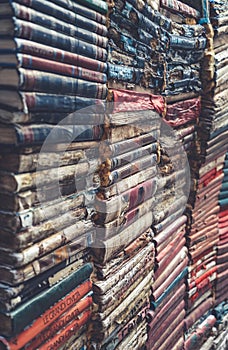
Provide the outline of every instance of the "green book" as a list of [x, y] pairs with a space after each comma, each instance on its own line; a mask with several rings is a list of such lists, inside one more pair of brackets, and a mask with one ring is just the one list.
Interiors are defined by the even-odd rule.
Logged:
[[19, 333], [26, 327], [32, 323], [36, 319], [63, 297], [89, 278], [93, 270], [93, 265], [90, 263], [86, 263], [86, 264], [61, 281], [50, 288], [24, 303], [14, 310], [8, 313], [0, 313], [0, 334], [5, 336], [10, 337]]

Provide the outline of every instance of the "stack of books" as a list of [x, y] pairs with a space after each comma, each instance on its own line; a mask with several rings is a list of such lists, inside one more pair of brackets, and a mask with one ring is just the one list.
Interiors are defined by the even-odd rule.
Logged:
[[200, 69], [200, 61], [203, 56], [204, 50], [206, 46], [205, 30], [203, 26], [197, 24], [200, 14], [196, 9], [184, 4], [180, 1], [172, 1], [162, 0], [160, 6], [160, 11], [170, 22], [170, 28], [168, 32], [166, 32], [167, 42], [167, 53], [165, 57], [166, 63], [166, 84], [164, 93], [169, 99], [173, 100], [177, 97], [179, 100], [182, 94], [182, 99], [187, 99], [199, 94], [201, 90]]
[[[199, 349], [210, 334], [214, 321], [208, 327], [208, 331], [203, 332], [199, 336], [199, 321], [201, 317], [206, 320], [213, 317], [213, 308], [215, 304], [215, 283], [217, 294], [217, 304], [227, 298], [224, 288], [226, 279], [218, 262], [223, 260], [217, 255], [216, 247], [220, 246], [219, 217], [220, 206], [218, 198], [224, 176], [223, 172], [224, 160], [227, 149], [227, 98], [227, 83], [226, 79], [227, 73], [226, 61], [227, 45], [225, 35], [227, 24], [227, 2], [212, 1], [210, 6], [204, 8], [204, 19], [207, 36], [207, 45], [201, 66], [202, 72], [201, 76], [202, 82], [202, 107], [199, 122], [199, 140], [200, 150], [198, 166], [194, 183], [194, 199], [189, 207], [191, 222], [188, 233], [189, 239], [189, 251], [191, 259], [191, 265], [189, 269], [188, 290], [188, 306], [186, 322], [186, 349]], [[225, 253], [225, 249], [219, 251]]]
[[139, 3], [134, 0], [122, 1], [118, 0], [114, 0], [110, 6], [108, 31], [109, 42], [108, 67], [108, 87], [113, 88], [135, 89], [133, 91], [148, 91], [152, 93], [159, 94], [164, 89], [165, 81], [165, 62], [164, 58], [167, 45], [166, 38], [163, 29], [170, 30], [170, 21], [162, 16], [157, 11], [159, 5], [159, 1], [142, 1]]
[[227, 243], [228, 229], [228, 153], [226, 153], [226, 156], [223, 169], [224, 175], [223, 181], [219, 197], [220, 212], [219, 213], [219, 241], [217, 247], [217, 267], [216, 292], [216, 305], [223, 301], [227, 299], [227, 284], [228, 280], [227, 273], [227, 269], [228, 265], [227, 261], [228, 251]]
[[159, 152], [157, 142], [160, 126], [160, 116], [158, 112], [163, 111], [164, 102], [162, 97], [143, 93], [137, 93], [125, 90], [112, 90], [112, 102], [110, 107], [108, 137], [103, 146], [102, 162], [98, 172], [101, 184], [94, 203], [95, 209], [94, 221], [96, 225], [96, 238], [93, 249], [96, 278], [93, 280], [94, 288], [95, 313], [91, 333], [91, 341], [98, 348], [107, 349], [110, 344], [115, 344], [115, 349], [132, 348], [140, 349], [145, 345], [147, 334], [146, 310], [149, 306], [150, 287], [153, 282], [154, 254], [153, 234], [150, 228], [153, 220], [153, 197], [157, 187], [156, 181], [158, 156]]
[[107, 79], [107, 35], [106, 20], [107, 4], [102, 0], [77, 2], [57, 0], [49, 1], [21, 1], [2, 1], [0, 12], [0, 90], [0, 138], [1, 142], [0, 165], [0, 216], [1, 228], [0, 251], [0, 325], [1, 343], [8, 344], [10, 349], [25, 347], [29, 349], [64, 348], [86, 349], [86, 328], [91, 316], [92, 294], [91, 274], [93, 270], [88, 251], [94, 237], [91, 209], [95, 188], [99, 185], [94, 174], [97, 164], [97, 144], [104, 134], [104, 103], [107, 93], [106, 83]]
[[186, 285], [185, 285], [189, 262], [186, 238], [186, 231], [187, 217], [183, 215], [187, 203], [190, 187], [190, 175], [189, 160], [195, 156], [196, 148], [196, 127], [200, 110], [200, 101], [199, 96], [201, 87], [199, 79], [199, 65], [206, 45], [205, 30], [197, 21], [200, 15], [196, 10], [178, 1], [161, 1], [159, 12], [170, 24], [170, 30], [163, 33], [167, 39], [167, 52], [165, 56], [166, 68], [166, 85], [162, 94], [166, 100], [166, 111], [163, 116], [160, 139], [161, 158], [158, 167], [160, 176], [158, 182], [158, 190], [155, 195], [155, 204], [153, 208], [154, 220], [152, 227], [155, 234], [154, 240], [156, 249], [156, 265], [154, 282], [152, 286], [152, 297], [148, 336], [147, 349], [182, 349], [184, 345], [184, 321], [186, 314], [185, 307]]

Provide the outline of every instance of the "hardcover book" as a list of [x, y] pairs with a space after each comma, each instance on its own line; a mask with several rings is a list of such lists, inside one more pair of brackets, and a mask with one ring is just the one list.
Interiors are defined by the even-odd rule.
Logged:
[[[72, 95], [77, 95], [83, 97], [89, 96], [95, 99], [105, 99], [107, 92], [106, 84], [103, 84], [84, 80], [52, 73], [36, 70], [20, 68], [16, 69], [6, 68], [2, 68], [0, 71], [0, 84], [1, 88], [10, 89], [17, 89], [21, 91], [34, 91], [44, 93], [44, 92], [51, 93], [55, 93], [57, 90], [61, 96], [61, 94]], [[3, 104], [3, 100], [6, 94], [3, 89], [2, 93], [2, 97], [0, 103]], [[8, 96], [9, 104], [13, 98], [10, 93]]]
[[66, 143], [64, 144], [72, 143], [76, 141], [86, 141], [99, 140], [103, 135], [103, 126], [99, 125], [92, 126], [82, 125], [59, 125], [57, 126], [49, 124], [41, 124], [21, 125], [17, 124], [11, 125], [0, 124], [0, 143], [2, 144], [24, 146], [29, 145], [43, 144], [47, 137], [49, 142], [54, 144], [59, 143]]

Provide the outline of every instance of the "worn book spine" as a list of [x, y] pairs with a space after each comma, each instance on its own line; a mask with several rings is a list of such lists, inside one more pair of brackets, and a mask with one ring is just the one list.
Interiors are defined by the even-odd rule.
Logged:
[[[74, 23], [71, 25], [69, 20], [67, 23], [54, 17], [45, 14], [19, 4], [13, 3], [12, 5], [13, 15], [17, 18], [34, 23], [55, 31], [61, 33], [68, 35], [72, 37], [76, 37], [86, 41], [92, 44], [102, 47], [107, 47], [108, 39], [105, 35], [106, 35], [107, 31], [106, 27], [98, 23], [92, 21], [81, 16], [75, 14]], [[5, 32], [4, 27], [0, 30]], [[102, 33], [104, 36], [99, 35], [98, 33]], [[7, 28], [6, 33], [7, 35]]]
[[[62, 315], [56, 319], [54, 323], [52, 322], [50, 326], [45, 326], [44, 330], [41, 328], [39, 331], [37, 330], [38, 337], [37, 335], [25, 348], [27, 350], [33, 350], [46, 345], [41, 345], [44, 343], [49, 342], [51, 338], [55, 337], [57, 332], [61, 332], [62, 329], [67, 326], [71, 325], [71, 322], [74, 322], [75, 320], [79, 320], [82, 315], [81, 314], [85, 312], [83, 311], [89, 312], [88, 308], [91, 307], [92, 303], [92, 296], [87, 296], [81, 300], [77, 303], [76, 304], [74, 303], [70, 309]], [[50, 313], [51, 315], [51, 311], [50, 309]]]
[[[17, 81], [11, 83], [6, 81], [2, 79], [0, 73], [0, 85], [6, 87], [16, 87], [16, 84], [19, 90], [26, 91], [32, 91], [52, 93], [59, 92], [59, 94], [64, 93], [62, 94], [76, 95], [84, 97], [90, 96], [91, 98], [100, 99], [105, 99], [107, 93], [107, 89], [106, 84], [97, 83], [83, 80], [72, 77], [74, 75], [74, 71], [72, 71], [73, 74], [69, 77], [58, 74], [29, 69], [19, 68], [17, 69], [18, 77]], [[7, 74], [15, 74], [14, 69], [7, 69]]]
[[[72, 180], [75, 176], [76, 173], [78, 177], [85, 176], [85, 174], [88, 174], [89, 166], [87, 162], [83, 162], [78, 164], [66, 166], [58, 168], [51, 168], [48, 170], [39, 171], [28, 173], [16, 174], [4, 172], [0, 172], [0, 190], [11, 192], [18, 192], [34, 188], [43, 184], [50, 184], [57, 180], [61, 182], [68, 181]], [[56, 177], [56, 172], [58, 174]]]
[[19, 333], [34, 320], [44, 313], [46, 309], [53, 305], [68, 293], [72, 291], [76, 287], [84, 281], [89, 278], [92, 272], [93, 268], [92, 264], [88, 263], [82, 267], [74, 272], [69, 276], [58, 283], [46, 291], [43, 292], [34, 298], [21, 305], [17, 309], [10, 313], [0, 315], [0, 331], [3, 336], [12, 336]]
[[[34, 124], [30, 125], [16, 125], [9, 127], [15, 133], [15, 137], [13, 138], [10, 137], [5, 139], [5, 144], [27, 145], [36, 144], [42, 144], [46, 140], [47, 136], [50, 143], [56, 143], [61, 142], [67, 144], [73, 140], [76, 141], [81, 141], [96, 140], [100, 139], [103, 134], [103, 127], [99, 125], [94, 126], [74, 125], [64, 126], [60, 124], [57, 128], [53, 125], [49, 124]], [[1, 143], [4, 143], [2, 137]], [[2, 130], [4, 133], [4, 128]]]
[[12, 338], [8, 341], [4, 338], [0, 336], [0, 342], [7, 345], [7, 349], [15, 350], [20, 348], [26, 345], [32, 339], [36, 337], [38, 333], [39, 333], [43, 330], [48, 327], [52, 324], [62, 315], [70, 309], [82, 298], [92, 289], [92, 282], [89, 280], [80, 285], [67, 295], [46, 311], [32, 323], [29, 327], [24, 330], [17, 336]]
[[[106, 61], [107, 57], [107, 50], [103, 48], [97, 46], [91, 43], [89, 43], [78, 38], [72, 37], [55, 31], [50, 29], [48, 31], [40, 25], [14, 18], [13, 21], [13, 26], [14, 28], [13, 33], [9, 33], [9, 35], [30, 40], [35, 41], [39, 43], [48, 45], [64, 50], [85, 56], [102, 61]], [[8, 33], [3, 33], [6, 35]]]

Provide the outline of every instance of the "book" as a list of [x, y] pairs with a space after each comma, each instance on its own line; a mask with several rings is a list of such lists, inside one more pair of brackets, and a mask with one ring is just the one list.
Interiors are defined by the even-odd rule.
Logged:
[[[87, 260], [88, 262], [88, 257], [85, 252], [82, 251], [77, 254], [79, 256], [72, 256], [72, 262], [69, 263], [65, 261], [65, 266], [64, 262], [60, 263], [44, 272], [44, 273], [25, 282], [27, 288], [23, 288], [20, 284], [21, 291], [16, 297], [9, 299], [0, 299], [0, 312], [5, 313], [10, 312], [17, 308], [20, 305], [33, 297], [43, 291], [58, 283], [61, 279], [65, 278], [84, 265]], [[8, 291], [10, 290], [10, 286], [8, 286]]]
[[63, 183], [67, 181], [72, 181], [77, 175], [77, 179], [84, 176], [88, 174], [89, 166], [88, 162], [83, 161], [76, 164], [56, 168], [52, 167], [51, 162], [49, 169], [43, 171], [38, 168], [36, 172], [28, 172], [20, 174], [16, 174], [7, 172], [0, 171], [0, 191], [5, 192], [3, 191], [15, 193], [35, 188], [44, 185], [50, 185], [55, 182]]
[[[57, 18], [59, 18], [66, 22], [72, 21], [72, 24], [75, 24], [74, 17], [75, 19], [75, 14], [78, 14], [89, 19], [102, 24], [106, 25], [106, 16], [96, 11], [79, 4], [73, 1], [57, 0], [50, 2], [46, 0], [43, 1], [41, 0], [30, 1], [26, 0], [10, 0], [7, 2], [11, 4], [15, 3], [19, 3], [26, 6], [30, 7], [41, 12], [47, 13]], [[9, 6], [1, 6], [0, 13], [4, 16], [9, 14]], [[6, 3], [6, 0], [1, 0], [0, 3]]]
[[[42, 92], [53, 93], [57, 91], [61, 94], [72, 95], [76, 95], [84, 97], [88, 97], [100, 99], [105, 99], [107, 92], [106, 84], [98, 83], [75, 78], [64, 75], [56, 74], [37, 70], [20, 68], [15, 69], [11, 68], [2, 68], [0, 71], [0, 86], [4, 88], [14, 89], [18, 89], [22, 91], [33, 91]], [[1, 98], [0, 103], [4, 103], [3, 100], [4, 96], [6, 98], [4, 91], [3, 92], [3, 98]], [[11, 101], [11, 94], [8, 95], [8, 100]]]
[[[68, 34], [69, 29], [72, 25], [85, 29], [103, 36], [107, 36], [107, 27], [103, 24], [98, 21], [92, 20], [91, 18], [87, 18], [71, 11], [63, 8], [47, 1], [34, 1], [18, 0], [20, 1], [14, 0], [16, 1], [1, 1], [2, 6], [0, 8], [0, 17], [4, 19], [15, 16], [15, 17], [29, 21], [39, 24], [43, 20], [39, 17], [44, 15], [43, 19], [44, 21], [48, 17], [45, 15], [52, 17], [53, 21], [60, 24], [60, 20], [71, 25], [66, 30], [66, 34], [73, 35], [69, 32]], [[55, 24], [50, 22], [50, 29], [55, 29], [64, 32], [61, 27], [54, 28]]]
[[148, 155], [141, 158], [139, 158], [119, 168], [110, 171], [107, 167], [102, 167], [102, 165], [99, 169], [99, 173], [100, 181], [102, 187], [106, 187], [118, 182], [138, 172], [146, 169], [150, 167], [154, 167], [157, 160], [157, 154], [153, 154], [149, 156]]
[[27, 326], [44, 313], [46, 310], [57, 302], [68, 293], [77, 287], [81, 283], [89, 278], [92, 272], [93, 268], [91, 263], [87, 263], [78, 270], [77, 270], [54, 286], [36, 296], [20, 306], [15, 310], [9, 313], [4, 314], [0, 312], [0, 331], [3, 336], [11, 336], [19, 333]]
[[[48, 30], [40, 25], [15, 18], [11, 18], [8, 29], [0, 29], [0, 35], [6, 39], [7, 35], [11, 41], [13, 37], [17, 37], [37, 42], [41, 44], [44, 44], [64, 50], [85, 56], [102, 61], [106, 61], [107, 57], [107, 51], [106, 49], [80, 39], [81, 38], [72, 37], [62, 33], [57, 32], [51, 29]], [[5, 20], [1, 20], [1, 24], [2, 22]]]
[[107, 71], [107, 66], [106, 62], [99, 61], [95, 59], [90, 58], [86, 56], [82, 56], [76, 53], [59, 49], [58, 48], [45, 45], [29, 40], [21, 38], [12, 38], [8, 37], [6, 38], [2, 37], [0, 43], [0, 65], [17, 65], [18, 61], [17, 54], [26, 54], [34, 57], [35, 56], [54, 61], [55, 62], [60, 62], [77, 66], [84, 68], [95, 71], [103, 72], [103, 73]]
[[[7, 284], [10, 288], [9, 294], [11, 292], [11, 288], [16, 288], [17, 286], [25, 284], [25, 290], [22, 294], [18, 303], [23, 300], [31, 297], [35, 286], [37, 286], [37, 292], [44, 289], [53, 284], [53, 281], [62, 269], [68, 269], [69, 265], [82, 259], [86, 261], [87, 257], [85, 250], [90, 246], [93, 239], [94, 234], [88, 233], [65, 244], [42, 257], [33, 262], [21, 267], [10, 267], [2, 264], [0, 267], [1, 273], [1, 283]], [[19, 290], [24, 290], [22, 285]]]
[[75, 125], [57, 125], [43, 124], [21, 125], [18, 124], [14, 125], [10, 125], [0, 124], [0, 144], [6, 144], [23, 145], [42, 144], [45, 140], [51, 143], [64, 143], [68, 144], [74, 141], [78, 141], [99, 140], [103, 135], [103, 127], [98, 125], [97, 126]]
[[156, 178], [152, 178], [140, 184], [116, 196], [114, 196], [108, 200], [102, 200], [97, 197], [95, 201], [94, 205], [96, 212], [94, 219], [96, 223], [103, 224], [111, 221], [123, 215], [130, 210], [137, 207], [141, 204], [145, 202], [153, 197], [156, 191], [157, 187], [157, 183]]
[[[0, 30], [0, 35], [10, 35], [14, 30], [14, 26], [17, 26], [17, 19], [19, 19], [40, 25], [46, 28], [54, 30], [58, 33], [62, 33], [69, 36], [74, 38], [78, 38], [90, 43], [101, 47], [106, 48], [108, 43], [108, 38], [104, 36], [97, 34], [97, 32], [101, 32], [104, 27], [104, 33], [107, 31], [105, 27], [97, 23], [83, 17], [77, 18], [77, 14], [75, 20], [77, 26], [62, 21], [57, 19], [56, 18], [34, 10], [25, 6], [14, 3], [12, 6], [14, 14], [12, 18], [0, 17], [0, 20], [3, 26]], [[5, 4], [1, 5], [5, 7]]]
[[[44, 260], [46, 255], [55, 249], [59, 248], [63, 245], [84, 237], [88, 243], [92, 241], [93, 230], [93, 226], [91, 221], [80, 220], [82, 221], [77, 221], [73, 224], [61, 230], [58, 230], [50, 235], [45, 235], [43, 232], [43, 236], [40, 241], [39, 231], [33, 232], [31, 229], [28, 235], [25, 234], [25, 238], [23, 237], [23, 233], [16, 235], [14, 241], [12, 238], [12, 242], [7, 241], [3, 238], [5, 248], [7, 244], [8, 249], [1, 247], [0, 250], [1, 254], [0, 261], [1, 264], [6, 265], [12, 268], [20, 267], [26, 265], [39, 258], [43, 257]], [[33, 241], [36, 242], [32, 245], [31, 245]], [[15, 252], [15, 248], [19, 249]], [[53, 261], [54, 263], [54, 256]]]
[[22, 250], [31, 245], [31, 242], [35, 243], [42, 239], [46, 238], [59, 231], [74, 224], [77, 225], [78, 221], [86, 219], [86, 210], [81, 208], [75, 208], [64, 213], [60, 216], [57, 215], [53, 218], [49, 219], [43, 218], [46, 220], [36, 225], [28, 227], [23, 229], [19, 232], [15, 233], [3, 227], [0, 228], [0, 240], [1, 248], [6, 248], [18, 250]]
[[76, 195], [62, 197], [55, 200], [52, 200], [42, 205], [34, 207], [33, 208], [18, 212], [0, 211], [0, 222], [1, 228], [7, 228], [11, 233], [15, 233], [29, 228], [29, 227], [38, 225], [45, 221], [56, 217], [64, 214], [70, 211], [79, 209], [78, 213], [80, 216], [83, 215], [89, 218], [89, 215], [85, 207], [85, 199], [83, 194], [79, 195], [75, 194]]
[[[99, 72], [90, 70], [85, 68], [81, 68], [80, 66], [66, 64], [64, 63], [56, 62], [49, 60], [24, 54], [17, 54], [16, 58], [18, 62], [15, 68], [24, 68], [38, 70], [44, 72], [54, 73], [75, 78], [79, 78], [84, 80], [97, 82], [102, 83], [106, 83], [107, 79], [106, 74]], [[0, 67], [2, 64], [1, 72], [3, 72], [3, 80], [4, 78], [4, 72], [5, 70], [7, 75], [7, 69], [13, 69], [11, 63], [8, 68], [8, 62], [4, 63], [0, 63]], [[10, 70], [9, 73], [12, 71]]]
[[56, 319], [63, 314], [68, 310], [83, 297], [92, 289], [92, 284], [90, 280], [87, 280], [75, 288], [69, 293], [58, 301], [51, 307], [48, 309], [39, 317], [28, 327], [15, 337], [11, 338], [12, 339], [7, 340], [0, 336], [0, 342], [5, 343], [11, 350], [15, 350], [26, 345], [30, 340], [37, 336], [37, 335], [41, 330], [55, 322]]
[[94, 243], [92, 248], [94, 256], [97, 262], [103, 264], [110, 260], [125, 248], [133, 241], [149, 228], [152, 224], [153, 218], [152, 212], [148, 212], [148, 213], [134, 222], [128, 227], [117, 235], [110, 238], [104, 241], [97, 239]]
[[47, 169], [53, 167], [67, 166], [75, 164], [75, 165], [81, 162], [86, 160], [85, 151], [83, 150], [67, 150], [61, 153], [49, 152], [39, 152], [24, 154], [13, 152], [7, 154], [1, 153], [0, 156], [0, 170], [5, 171], [17, 173], [21, 173], [30, 172], [36, 171], [38, 162], [42, 164], [42, 168]]

